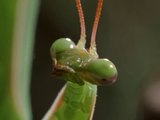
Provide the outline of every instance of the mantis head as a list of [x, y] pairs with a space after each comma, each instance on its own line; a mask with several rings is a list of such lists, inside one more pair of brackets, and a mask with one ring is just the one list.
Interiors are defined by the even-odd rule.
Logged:
[[115, 66], [110, 60], [106, 59], [96, 59], [92, 60], [86, 64], [86, 68], [85, 68], [89, 74], [90, 75], [89, 79], [91, 80], [88, 80], [94, 83], [94, 84], [101, 85], [106, 85], [114, 83], [116, 81], [118, 73], [117, 74], [117, 70]]

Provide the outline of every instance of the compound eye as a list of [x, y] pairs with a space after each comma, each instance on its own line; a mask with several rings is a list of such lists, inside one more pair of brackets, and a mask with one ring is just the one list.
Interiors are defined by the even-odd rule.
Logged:
[[112, 62], [107, 59], [95, 59], [97, 60], [93, 60], [89, 62], [86, 66], [87, 71], [93, 76], [95, 83], [97, 83], [101, 85], [106, 85], [111, 84], [115, 82], [117, 78], [117, 70], [115, 66]]
[[57, 40], [52, 44], [50, 51], [51, 51], [52, 56], [57, 53], [60, 52], [62, 52], [66, 50], [71, 49], [75, 47], [75, 44], [71, 39], [67, 38], [61, 38]]

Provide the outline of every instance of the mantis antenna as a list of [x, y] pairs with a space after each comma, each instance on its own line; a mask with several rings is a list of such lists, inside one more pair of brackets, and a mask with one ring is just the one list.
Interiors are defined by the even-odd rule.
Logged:
[[98, 57], [97, 51], [96, 48], [96, 44], [95, 39], [96, 41], [96, 35], [98, 26], [99, 20], [101, 13], [103, 2], [103, 0], [98, 0], [97, 9], [96, 8], [96, 13], [94, 21], [92, 30], [91, 39], [90, 45], [89, 52], [95, 56]]
[[[94, 21], [92, 30], [91, 39], [89, 50], [89, 52], [97, 58], [98, 58], [98, 56], [96, 48], [96, 44], [95, 39], [96, 41], [96, 35], [98, 26], [99, 20], [101, 13], [103, 2], [103, 0], [98, 0], [97, 9], [96, 8], [96, 13]], [[76, 0], [76, 5], [80, 21], [81, 31], [80, 40], [78, 42], [77, 47], [81, 48], [85, 48], [86, 40], [86, 30], [84, 17], [83, 12], [81, 5], [81, 4], [80, 0]]]
[[81, 4], [80, 0], [76, 0], [76, 5], [79, 17], [80, 21], [81, 32], [80, 39], [78, 42], [77, 47], [84, 48], [85, 48], [86, 40], [86, 33], [85, 22], [83, 12], [81, 5]]

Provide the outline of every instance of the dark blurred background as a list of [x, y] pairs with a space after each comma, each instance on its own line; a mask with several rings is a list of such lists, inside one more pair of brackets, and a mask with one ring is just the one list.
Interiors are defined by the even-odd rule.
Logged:
[[[98, 98], [95, 111], [94, 118], [93, 120], [160, 120], [160, 6], [160, 0], [104, 0], [104, 4], [97, 34], [97, 47], [100, 57], [109, 58], [117, 67], [119, 75], [116, 84], [108, 87], [98, 87]], [[77, 42], [80, 35], [79, 20], [75, 5], [75, 0], [41, 0], [41, 3], [36, 32], [36, 38], [33, 61], [33, 68], [31, 86], [31, 92], [34, 120], [40, 120], [44, 115], [51, 105], [57, 94], [61, 88], [65, 83], [63, 80], [51, 76], [52, 68], [50, 53], [50, 45], [57, 39], [63, 37], [68, 37]], [[95, 13], [97, 0], [81, 0], [85, 16], [87, 31], [87, 39], [89, 44], [91, 30]]]

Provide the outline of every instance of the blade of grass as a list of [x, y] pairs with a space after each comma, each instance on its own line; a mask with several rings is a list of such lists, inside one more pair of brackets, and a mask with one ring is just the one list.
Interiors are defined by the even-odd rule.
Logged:
[[38, 4], [38, 0], [1, 0], [0, 3], [0, 9], [1, 7], [0, 16], [0, 70], [0, 107], [0, 119], [7, 120], [17, 120], [21, 119], [26, 120], [30, 120], [31, 116], [29, 88], [30, 73], [32, 54], [33, 45], [34, 41], [33, 40], [35, 24], [35, 21], [37, 13]]

